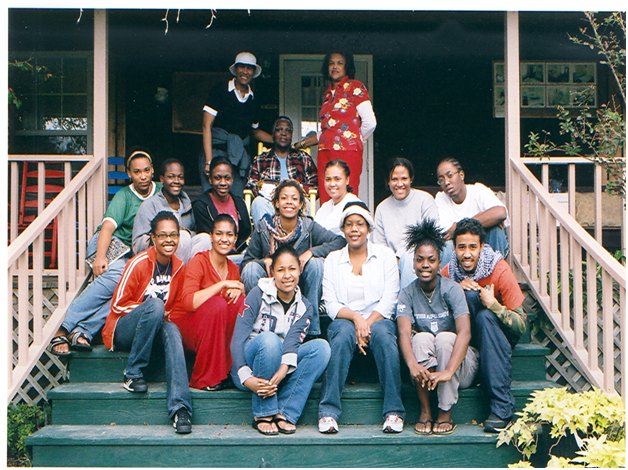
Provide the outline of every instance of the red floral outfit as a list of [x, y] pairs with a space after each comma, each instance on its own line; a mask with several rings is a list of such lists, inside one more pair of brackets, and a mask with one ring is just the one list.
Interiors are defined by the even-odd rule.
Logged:
[[[359, 81], [345, 76], [333, 90], [331, 85], [326, 90], [320, 112], [321, 130], [318, 146], [318, 152], [319, 184], [319, 188], [324, 188], [324, 168], [329, 161], [339, 158], [347, 163], [351, 172], [351, 185], [354, 189], [354, 193], [358, 194], [359, 185], [362, 166], [364, 141], [360, 130], [361, 120], [356, 107], [362, 103], [370, 100], [366, 87]], [[330, 199], [326, 191], [320, 190], [320, 197], [321, 204]]]
[[[243, 311], [245, 295], [241, 295], [235, 303], [229, 304], [223, 296], [224, 290], [205, 301], [199, 308], [193, 310], [193, 298], [195, 293], [216, 284], [222, 280], [209, 259], [208, 250], [196, 254], [188, 263], [182, 291], [182, 308], [186, 311], [180, 311], [178, 315], [171, 315], [171, 319], [180, 329], [185, 349], [197, 353], [191, 376], [190, 387], [199, 389], [215, 386], [228, 377], [232, 362], [230, 349], [230, 345], [237, 315]], [[228, 272], [226, 280], [240, 280], [239, 268], [228, 259]]]

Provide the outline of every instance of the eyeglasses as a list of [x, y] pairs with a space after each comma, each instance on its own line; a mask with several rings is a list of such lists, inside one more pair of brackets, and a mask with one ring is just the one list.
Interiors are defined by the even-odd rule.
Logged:
[[355, 227], [359, 228], [357, 229], [363, 228], [367, 226], [367, 223], [363, 221], [359, 221], [354, 223], [352, 222], [345, 222], [344, 224], [344, 228], [348, 229], [352, 229]]
[[293, 131], [293, 129], [292, 128], [282, 127], [276, 127], [274, 130], [274, 132], [284, 133], [292, 133]]
[[174, 240], [177, 240], [180, 236], [178, 232], [174, 232], [172, 233], [164, 233], [154, 234], [155, 237], [162, 241], [167, 239], [170, 238]]
[[452, 172], [448, 172], [448, 173], [440, 177], [438, 177], [437, 181], [438, 185], [442, 185], [441, 186], [445, 183], [446, 179], [447, 181], [451, 181], [453, 179], [454, 175], [459, 173], [461, 171], [457, 171], [453, 173]]

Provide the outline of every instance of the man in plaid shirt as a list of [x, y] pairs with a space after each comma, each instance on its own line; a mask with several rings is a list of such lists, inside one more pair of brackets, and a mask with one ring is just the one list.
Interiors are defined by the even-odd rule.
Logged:
[[275, 186], [283, 179], [294, 179], [300, 183], [307, 194], [312, 189], [317, 189], [317, 169], [313, 160], [306, 152], [292, 148], [293, 123], [287, 116], [280, 116], [273, 125], [273, 149], [261, 155], [255, 157], [251, 165], [246, 189], [250, 189], [256, 196], [251, 206], [251, 215], [255, 224], [267, 213], [272, 216], [276, 213], [270, 203], [270, 199]]

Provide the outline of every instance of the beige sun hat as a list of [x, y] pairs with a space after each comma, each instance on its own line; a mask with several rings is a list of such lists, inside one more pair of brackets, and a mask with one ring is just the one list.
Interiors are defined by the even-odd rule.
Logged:
[[229, 68], [230, 72], [235, 76], [236, 65], [239, 64], [249, 65], [254, 67], [255, 71], [252, 78], [257, 78], [261, 74], [262, 70], [261, 66], [257, 65], [256, 58], [252, 53], [248, 52], [242, 52], [237, 55], [233, 64]]

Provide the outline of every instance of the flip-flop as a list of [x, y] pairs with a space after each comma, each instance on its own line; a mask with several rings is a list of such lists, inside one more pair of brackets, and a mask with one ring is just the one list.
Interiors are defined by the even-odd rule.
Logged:
[[[92, 347], [88, 339], [84, 333], [80, 331], [76, 331], [69, 334], [68, 337], [69, 343], [70, 345], [70, 349], [78, 351], [92, 351]], [[78, 338], [84, 338], [87, 342], [87, 344], [78, 342]]]
[[60, 335], [54, 337], [46, 348], [48, 352], [54, 355], [61, 357], [66, 357], [72, 355], [71, 350], [66, 353], [61, 353], [54, 350], [55, 347], [64, 344], [70, 345], [70, 343], [65, 336]]
[[286, 429], [279, 426], [279, 423], [282, 422], [289, 424], [293, 424], [283, 418], [276, 417], [271, 421], [275, 423], [278, 429], [278, 432], [284, 434], [293, 434], [296, 432], [296, 428], [294, 429]]
[[434, 425], [439, 426], [437, 425], [444, 424], [449, 424], [452, 426], [449, 430], [440, 432], [436, 432], [432, 427], [432, 433], [436, 435], [448, 435], [453, 433], [457, 426], [453, 421], [434, 421]]
[[414, 429], [416, 434], [421, 435], [427, 435], [432, 434], [432, 428], [433, 420], [427, 420], [423, 421], [419, 420], [418, 419], [417, 424], [423, 424], [426, 428], [429, 422], [430, 430], [428, 431], [421, 431], [417, 430], [416, 426], [416, 424]]
[[272, 432], [274, 431], [264, 431], [262, 430], [258, 427], [259, 423], [263, 423], [272, 424], [274, 420], [270, 419], [260, 419], [256, 420], [254, 419], [252, 423], [252, 427], [260, 433], [264, 435], [278, 435], [278, 431]]

